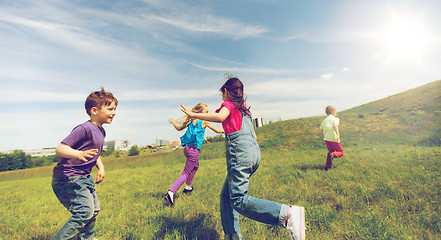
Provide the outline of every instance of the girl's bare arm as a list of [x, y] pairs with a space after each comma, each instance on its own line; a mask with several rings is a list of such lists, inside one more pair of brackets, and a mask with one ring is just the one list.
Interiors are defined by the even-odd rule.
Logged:
[[174, 126], [177, 131], [180, 131], [184, 129], [185, 127], [182, 125], [177, 124], [175, 120], [172, 119], [174, 118], [169, 118], [169, 122]]
[[222, 122], [229, 116], [230, 112], [226, 107], [222, 107], [218, 113], [196, 113], [192, 112], [189, 110], [181, 103], [181, 111], [188, 115], [189, 117], [203, 120], [211, 122], [215, 122], [219, 123]]
[[224, 133], [224, 130], [222, 129], [217, 128], [212, 125], [212, 124], [207, 121], [203, 121], [203, 128], [208, 127], [212, 130], [217, 133]]

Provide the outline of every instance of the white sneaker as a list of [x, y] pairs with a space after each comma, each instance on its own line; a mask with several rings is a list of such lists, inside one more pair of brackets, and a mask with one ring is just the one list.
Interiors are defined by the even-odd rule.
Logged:
[[169, 206], [173, 206], [174, 205], [173, 194], [174, 196], [173, 192], [169, 191], [168, 191], [166, 195], [163, 197], [166, 199], [168, 207]]
[[286, 227], [289, 231], [291, 239], [294, 240], [305, 240], [305, 228], [306, 230], [305, 223], [305, 212], [304, 207], [296, 206], [291, 206], [290, 211], [291, 211], [291, 215], [287, 222], [287, 226]]

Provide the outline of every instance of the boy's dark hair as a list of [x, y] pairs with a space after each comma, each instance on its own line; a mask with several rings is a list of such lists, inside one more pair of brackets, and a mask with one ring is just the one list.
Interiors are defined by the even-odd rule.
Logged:
[[244, 97], [244, 87], [242, 82], [236, 77], [231, 75], [227, 75], [228, 79], [220, 89], [220, 90], [224, 95], [225, 89], [229, 92], [228, 100], [232, 101], [235, 105], [241, 112], [245, 112], [249, 111], [250, 107], [246, 108], [246, 100]]
[[101, 87], [101, 91], [96, 91], [91, 93], [87, 98], [85, 104], [85, 108], [88, 115], [90, 116], [91, 114], [90, 110], [94, 107], [96, 107], [100, 109], [103, 105], [107, 106], [111, 104], [113, 101], [117, 107], [118, 101], [113, 95], [113, 94], [104, 90], [104, 87]]

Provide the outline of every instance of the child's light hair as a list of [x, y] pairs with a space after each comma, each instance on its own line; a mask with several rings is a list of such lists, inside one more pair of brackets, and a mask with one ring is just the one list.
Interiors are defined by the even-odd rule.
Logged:
[[329, 115], [336, 113], [336, 108], [334, 106], [328, 105], [325, 110], [326, 114]]
[[[204, 113], [204, 112], [208, 111], [208, 106], [204, 103], [198, 103], [196, 106], [191, 109], [191, 112], [198, 113]], [[180, 123], [184, 126], [187, 127], [194, 119], [195, 118], [191, 118], [187, 115], [186, 115], [179, 120], [177, 121]]]
[[89, 116], [91, 115], [91, 109], [94, 107], [101, 109], [103, 105], [107, 106], [115, 102], [115, 106], [117, 106], [118, 102], [118, 101], [113, 95], [113, 94], [104, 90], [104, 87], [101, 87], [101, 91], [96, 91], [90, 94], [87, 98], [85, 102], [85, 107], [86, 111]]

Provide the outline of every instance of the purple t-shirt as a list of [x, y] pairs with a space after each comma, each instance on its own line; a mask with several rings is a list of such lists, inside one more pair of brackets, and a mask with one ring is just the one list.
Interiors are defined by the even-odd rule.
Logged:
[[93, 157], [94, 158], [89, 158], [87, 162], [78, 159], [68, 158], [64, 158], [60, 157], [58, 164], [54, 167], [53, 174], [53, 178], [66, 177], [76, 176], [83, 175], [89, 175], [95, 165], [97, 160], [101, 153], [104, 143], [104, 139], [106, 134], [104, 129], [99, 127], [90, 121], [86, 121], [73, 129], [72, 132], [61, 142], [67, 145], [76, 150], [82, 151], [87, 150], [94, 149], [98, 149], [98, 154]]

